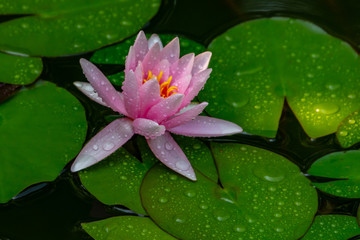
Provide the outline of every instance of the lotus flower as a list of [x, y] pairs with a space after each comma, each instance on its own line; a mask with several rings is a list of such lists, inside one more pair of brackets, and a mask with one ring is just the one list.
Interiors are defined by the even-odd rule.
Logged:
[[136, 133], [145, 137], [150, 148], [156, 157], [166, 166], [192, 180], [197, 180], [194, 171], [185, 155], [170, 133], [195, 137], [209, 137], [229, 135], [242, 132], [242, 128], [235, 124], [224, 120], [203, 116], [198, 116], [208, 104], [207, 102], [197, 103], [190, 103], [203, 87], [212, 70], [208, 68], [211, 52], [205, 52], [196, 56], [192, 53], [179, 58], [180, 49], [178, 37], [174, 39], [164, 47], [158, 36], [154, 34], [148, 40], [142, 30], [138, 35], [133, 46], [131, 46], [125, 64], [125, 78], [121, 93], [116, 90], [96, 66], [84, 59], [79, 60], [83, 70], [90, 84], [85, 82], [74, 82], [76, 87], [93, 100], [125, 116], [113, 121], [89, 141], [76, 158], [71, 168], [72, 173], [81, 170], [99, 162], [118, 149]]

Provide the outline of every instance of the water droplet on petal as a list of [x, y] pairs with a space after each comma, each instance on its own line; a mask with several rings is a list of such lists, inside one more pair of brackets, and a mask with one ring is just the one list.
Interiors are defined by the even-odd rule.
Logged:
[[113, 149], [114, 145], [112, 142], [105, 142], [103, 145], [103, 149], [107, 151], [108, 151], [112, 149]]
[[99, 149], [98, 145], [94, 144], [92, 148], [93, 148], [93, 150], [97, 151]]
[[175, 165], [177, 169], [178, 168], [179, 170], [183, 170], [184, 171], [189, 169], [190, 167], [190, 163], [186, 161], [182, 160], [178, 161], [177, 161]]
[[166, 144], [165, 142], [165, 148], [170, 151], [171, 150], [173, 149], [173, 145], [172, 144], [167, 142]]

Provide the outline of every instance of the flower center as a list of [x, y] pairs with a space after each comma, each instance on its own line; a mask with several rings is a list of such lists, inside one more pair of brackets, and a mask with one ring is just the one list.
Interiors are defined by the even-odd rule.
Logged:
[[172, 80], [172, 76], [171, 76], [165, 81], [161, 83], [160, 84], [163, 73], [163, 71], [160, 72], [158, 76], [154, 75], [150, 70], [146, 79], [144, 77], [143, 82], [144, 83], [151, 79], [155, 77], [157, 80], [160, 86], [160, 96], [164, 98], [166, 98], [170, 96], [175, 93], [178, 88], [175, 86], [173, 86], [169, 87]]

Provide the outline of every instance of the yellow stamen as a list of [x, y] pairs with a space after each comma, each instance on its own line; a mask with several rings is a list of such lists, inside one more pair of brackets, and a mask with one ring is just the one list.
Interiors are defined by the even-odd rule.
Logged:
[[144, 77], [143, 82], [144, 83], [153, 78], [156, 77], [159, 83], [160, 87], [160, 95], [161, 97], [166, 98], [170, 96], [175, 93], [178, 88], [175, 86], [168, 87], [170, 86], [172, 80], [172, 76], [169, 77], [168, 80], [160, 84], [161, 79], [163, 75], [163, 71], [160, 71], [160, 72], [158, 76], [155, 75], [154, 76], [150, 70], [146, 79]]

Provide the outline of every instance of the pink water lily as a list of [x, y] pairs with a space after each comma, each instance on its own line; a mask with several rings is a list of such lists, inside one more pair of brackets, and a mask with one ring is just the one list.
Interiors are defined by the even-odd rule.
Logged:
[[113, 121], [89, 141], [76, 158], [71, 168], [73, 172], [81, 170], [99, 162], [114, 152], [130, 139], [135, 133], [145, 137], [150, 148], [156, 157], [166, 166], [192, 180], [197, 180], [194, 171], [189, 161], [179, 146], [174, 140], [170, 133], [195, 137], [209, 137], [229, 135], [242, 132], [242, 128], [235, 124], [224, 120], [203, 116], [198, 116], [208, 104], [207, 102], [197, 103], [190, 103], [203, 87], [211, 72], [208, 66], [212, 52], [205, 52], [196, 56], [192, 53], [179, 58], [180, 50], [179, 39], [175, 38], [164, 47], [158, 36], [154, 34], [148, 40], [142, 30], [138, 35], [133, 46], [131, 46], [125, 64], [125, 79], [120, 93], [116, 90], [98, 68], [85, 59], [81, 59], [80, 63], [86, 77], [90, 83], [78, 82], [73, 83], [84, 93], [93, 100], [125, 116]]

